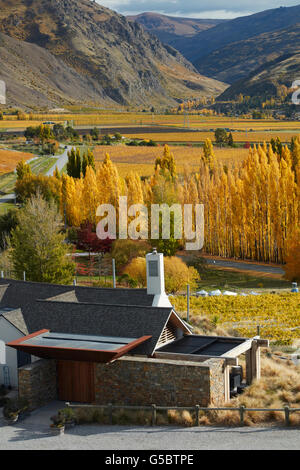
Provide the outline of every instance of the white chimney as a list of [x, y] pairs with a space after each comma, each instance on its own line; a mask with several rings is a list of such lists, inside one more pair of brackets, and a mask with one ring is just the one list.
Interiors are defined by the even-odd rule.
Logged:
[[157, 307], [172, 307], [172, 306], [165, 292], [164, 267], [163, 253], [157, 253], [156, 249], [154, 248], [152, 253], [146, 254], [147, 285], [147, 295], [154, 295], [153, 303], [152, 306]]

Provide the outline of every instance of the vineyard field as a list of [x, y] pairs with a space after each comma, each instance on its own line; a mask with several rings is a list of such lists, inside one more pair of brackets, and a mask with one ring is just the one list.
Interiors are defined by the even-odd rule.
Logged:
[[61, 122], [69, 121], [73, 122], [74, 126], [128, 126], [170, 126], [178, 128], [188, 127], [195, 130], [199, 130], [212, 133], [216, 128], [223, 128], [238, 131], [240, 140], [247, 131], [248, 136], [257, 132], [267, 135], [273, 132], [290, 134], [288, 133], [300, 134], [300, 121], [283, 121], [268, 119], [263, 119], [259, 120], [217, 116], [207, 116], [195, 114], [191, 114], [187, 117], [182, 114], [167, 115], [163, 114], [139, 113], [129, 112], [105, 112], [87, 113], [37, 114], [25, 115], [25, 119], [16, 119], [16, 115], [4, 116], [4, 119], [0, 121], [0, 129], [11, 128], [23, 128], [31, 125], [36, 126], [46, 121]]
[[8, 173], [14, 170], [15, 170], [17, 163], [22, 160], [26, 161], [34, 157], [35, 156], [29, 153], [28, 153], [4, 150], [0, 149], [0, 174], [3, 174]]
[[[216, 324], [227, 329], [234, 329], [238, 336], [247, 337], [254, 337], [257, 333], [257, 326], [260, 326], [260, 334], [262, 338], [267, 339], [285, 344], [292, 344], [294, 340], [300, 338], [300, 294], [284, 293], [278, 294], [264, 294], [257, 296], [250, 295], [246, 297], [242, 296], [232, 297], [228, 296], [212, 297], [191, 297], [190, 302], [190, 313], [194, 316], [200, 316], [207, 317]], [[170, 300], [174, 305], [177, 312], [184, 315], [186, 311], [186, 297], [182, 296], [175, 296]]]
[[[167, 143], [177, 143], [181, 142], [190, 143], [203, 143], [208, 137], [213, 143], [215, 139], [214, 132], [180, 132], [174, 133], [163, 132], [139, 134], [138, 135], [127, 133], [129, 134], [124, 133], [125, 136], [130, 138], [151, 139], [156, 142]], [[300, 130], [287, 132], [283, 131], [279, 132], [274, 130], [269, 132], [264, 131], [246, 132], [232, 132], [234, 142], [239, 143], [249, 142], [252, 143], [257, 143], [270, 142], [271, 139], [279, 136], [283, 143], [290, 143], [291, 137], [299, 134]]]
[[[155, 158], [163, 156], [163, 146], [153, 147], [139, 147], [119, 145], [117, 146], [99, 146], [94, 149], [94, 153], [96, 165], [99, 165], [104, 159], [106, 153], [108, 153], [112, 161], [116, 165], [121, 176], [126, 176], [131, 171], [137, 172], [141, 176], [148, 176], [153, 175]], [[184, 146], [171, 146], [170, 150], [174, 155], [178, 173], [182, 173], [186, 164], [190, 170], [195, 171], [199, 168], [200, 159], [203, 152], [201, 148]], [[214, 151], [217, 159], [225, 164], [229, 165], [241, 162], [248, 156], [248, 149], [234, 149], [226, 148], [220, 149], [216, 148]]]

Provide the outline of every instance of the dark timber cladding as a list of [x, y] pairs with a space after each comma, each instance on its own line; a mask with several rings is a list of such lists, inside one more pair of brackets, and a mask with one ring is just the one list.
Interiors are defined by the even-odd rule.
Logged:
[[94, 368], [95, 364], [90, 362], [66, 361], [58, 360], [57, 365], [58, 400], [67, 401], [85, 403], [91, 403], [95, 401], [95, 382], [94, 378], [95, 374]]
[[79, 361], [86, 361], [108, 363], [122, 356], [151, 338], [151, 336], [145, 336], [138, 338], [110, 337], [106, 336], [78, 335], [63, 333], [50, 333], [49, 330], [42, 330], [9, 343], [8, 345], [16, 349], [42, 358]]

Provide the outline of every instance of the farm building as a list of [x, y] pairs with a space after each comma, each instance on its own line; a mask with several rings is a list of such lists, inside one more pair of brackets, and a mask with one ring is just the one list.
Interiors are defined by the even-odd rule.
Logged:
[[238, 358], [242, 354], [246, 354], [246, 380], [248, 384], [260, 376], [260, 346], [267, 346], [268, 342], [259, 338], [244, 338], [193, 335], [192, 327], [180, 318], [170, 303], [164, 287], [163, 255], [155, 252], [146, 255], [147, 275], [147, 289], [107, 289], [76, 286], [65, 286], [1, 279], [0, 286], [0, 320], [10, 325], [10, 330], [0, 327], [0, 352], [0, 364], [2, 381], [11, 379], [11, 385], [17, 385], [21, 396], [29, 399], [32, 409], [55, 399], [72, 402], [107, 404], [147, 405], [153, 403], [163, 406], [175, 405], [182, 406], [218, 404], [229, 400], [232, 392], [242, 387]]

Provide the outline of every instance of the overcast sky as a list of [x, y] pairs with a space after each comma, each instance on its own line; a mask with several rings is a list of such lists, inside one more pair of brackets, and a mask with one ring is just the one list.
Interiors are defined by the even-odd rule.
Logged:
[[234, 0], [172, 0], [169, 1], [165, 0], [97, 0], [101, 5], [105, 6], [125, 15], [130, 15], [145, 12], [157, 12], [172, 16], [180, 16], [200, 18], [233, 18], [250, 14], [269, 9], [276, 8], [282, 6], [293, 6], [299, 4], [300, 0], [242, 0], [238, 1]]

